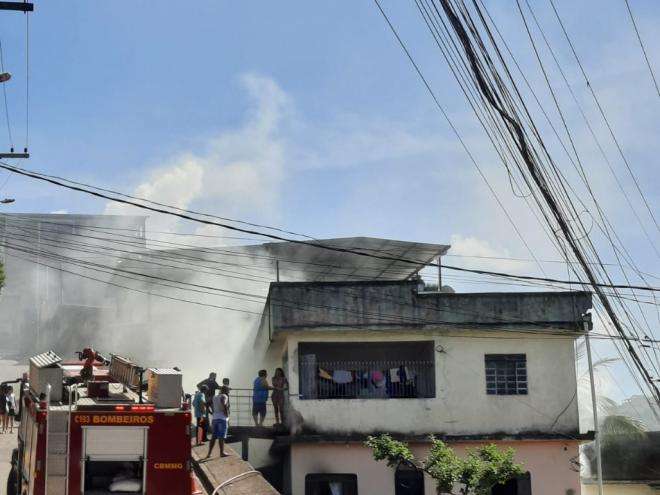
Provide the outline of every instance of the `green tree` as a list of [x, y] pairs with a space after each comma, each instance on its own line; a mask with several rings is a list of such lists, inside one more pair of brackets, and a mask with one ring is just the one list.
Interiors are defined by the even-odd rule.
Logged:
[[[467, 457], [461, 458], [448, 445], [441, 441], [431, 437], [431, 447], [428, 455], [425, 459], [417, 460], [406, 443], [394, 439], [388, 434], [368, 437], [366, 444], [372, 450], [375, 461], [385, 460], [390, 467], [408, 466], [425, 472], [435, 480], [437, 494], [464, 495], [490, 495], [492, 486], [503, 484], [509, 480], [523, 474], [523, 465], [515, 462], [513, 449], [499, 450], [495, 444], [485, 445], [467, 450]], [[453, 491], [456, 485], [462, 485], [457, 493]]]
[[4, 268], [4, 263], [2, 262], [0, 262], [0, 290], [4, 287], [5, 283], [5, 277], [6, 279]]

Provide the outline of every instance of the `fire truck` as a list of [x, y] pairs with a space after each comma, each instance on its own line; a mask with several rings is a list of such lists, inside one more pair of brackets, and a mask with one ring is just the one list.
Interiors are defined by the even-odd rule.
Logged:
[[115, 495], [125, 493], [152, 495], [191, 495], [194, 486], [191, 459], [191, 418], [188, 403], [182, 395], [182, 375], [177, 368], [141, 368], [124, 357], [113, 355], [108, 359], [91, 349], [84, 349], [73, 361], [64, 361], [52, 351], [32, 357], [29, 363], [29, 375], [21, 380], [20, 394], [18, 446], [13, 453], [7, 491], [8, 495]]

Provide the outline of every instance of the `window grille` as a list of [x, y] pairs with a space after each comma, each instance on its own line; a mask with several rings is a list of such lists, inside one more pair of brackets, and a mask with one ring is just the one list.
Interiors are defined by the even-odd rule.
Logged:
[[488, 395], [526, 395], [528, 390], [526, 359], [526, 354], [485, 354], [485, 361], [486, 383], [486, 391]]
[[353, 474], [317, 473], [313, 474], [307, 474], [305, 478], [305, 495], [358, 495], [357, 480], [357, 475]]

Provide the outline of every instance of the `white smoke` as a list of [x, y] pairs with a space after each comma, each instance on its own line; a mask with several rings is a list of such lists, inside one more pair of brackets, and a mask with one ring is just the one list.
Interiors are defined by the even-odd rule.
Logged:
[[[285, 115], [290, 112], [290, 99], [272, 79], [252, 74], [242, 76], [241, 80], [248, 93], [251, 105], [246, 122], [241, 128], [228, 130], [207, 140], [202, 153], [185, 151], [170, 162], [153, 167], [146, 175], [144, 181], [134, 188], [133, 195], [186, 210], [196, 205], [205, 211], [218, 211], [227, 216], [273, 219], [276, 215], [283, 172], [285, 145], [278, 131]], [[174, 217], [162, 215], [150, 215], [147, 228], [152, 231], [176, 232], [184, 227], [180, 221]], [[133, 214], [144, 215], [144, 211], [131, 206], [118, 203], [107, 203], [104, 213], [119, 215]], [[195, 233], [221, 235], [217, 229], [201, 226]], [[155, 238], [171, 240], [171, 236], [160, 235]]]
[[[153, 167], [133, 192], [135, 196], [185, 209], [196, 209], [211, 213], [216, 212], [225, 217], [273, 219], [277, 215], [286, 146], [279, 133], [284, 118], [290, 111], [290, 99], [272, 79], [251, 74], [241, 78], [250, 100], [250, 108], [245, 123], [237, 129], [229, 129], [209, 139], [201, 152], [183, 152], [170, 162]], [[153, 295], [117, 290], [121, 297], [117, 310], [118, 317], [110, 317], [104, 323], [105, 345], [152, 365], [170, 366], [179, 365], [183, 370], [188, 391], [211, 371], [216, 371], [219, 377], [230, 376], [233, 386], [246, 385], [248, 377], [231, 376], [237, 361], [244, 361], [245, 343], [253, 341], [265, 299], [236, 296], [226, 292], [210, 290], [195, 292], [167, 287], [153, 283], [123, 282]], [[165, 261], [157, 257], [168, 256], [161, 243], [147, 243], [154, 250], [149, 258], [173, 267], [155, 267], [147, 262], [137, 265], [136, 271], [182, 281], [191, 284], [265, 296], [269, 282], [275, 278], [268, 260], [251, 258], [247, 255], [229, 256], [207, 251], [186, 250]], [[150, 215], [147, 224], [147, 237], [152, 240], [174, 242], [203, 247], [224, 245], [226, 232], [214, 226], [193, 225], [168, 215]], [[104, 211], [108, 214], [125, 215], [145, 215], [144, 211], [127, 205], [109, 203]], [[254, 373], [260, 368], [258, 356], [248, 356], [255, 366]], [[161, 297], [157, 294], [197, 302], [193, 304]], [[203, 235], [208, 237], [171, 235], [165, 232]], [[220, 306], [232, 309], [223, 309], [203, 305]]]

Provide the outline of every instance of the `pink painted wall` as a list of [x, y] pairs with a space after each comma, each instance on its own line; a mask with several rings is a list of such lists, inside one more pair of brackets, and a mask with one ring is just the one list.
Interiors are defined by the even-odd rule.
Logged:
[[[358, 490], [360, 495], [394, 495], [394, 471], [383, 462], [377, 462], [373, 460], [369, 449], [358, 443], [313, 443], [308, 444], [294, 444], [291, 448], [291, 478], [293, 495], [304, 495], [305, 474], [314, 473], [345, 473], [358, 474]], [[580, 481], [579, 474], [571, 469], [570, 459], [578, 455], [578, 441], [497, 441], [497, 445], [502, 448], [511, 447], [516, 451], [516, 459], [524, 464], [526, 469], [531, 473], [533, 495], [567, 495], [572, 488], [574, 495], [580, 495]], [[416, 456], [423, 457], [428, 448], [428, 444], [412, 444], [412, 449]], [[457, 443], [452, 445], [460, 453], [465, 453], [465, 448], [477, 446], [481, 443]], [[426, 495], [435, 495], [435, 488], [431, 479], [426, 476]]]

